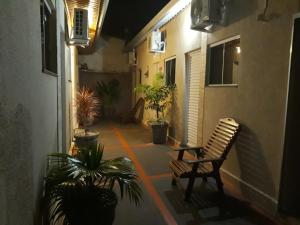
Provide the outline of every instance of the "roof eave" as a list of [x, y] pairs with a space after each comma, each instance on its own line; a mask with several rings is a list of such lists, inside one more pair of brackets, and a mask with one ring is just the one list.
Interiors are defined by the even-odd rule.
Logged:
[[182, 10], [188, 5], [190, 4], [191, 0], [171, 0], [151, 21], [124, 47], [124, 51], [127, 52], [131, 51], [134, 48], [140, 44], [145, 40], [147, 39], [147, 37], [148, 33], [154, 30], [158, 29], [163, 26], [173, 18]]

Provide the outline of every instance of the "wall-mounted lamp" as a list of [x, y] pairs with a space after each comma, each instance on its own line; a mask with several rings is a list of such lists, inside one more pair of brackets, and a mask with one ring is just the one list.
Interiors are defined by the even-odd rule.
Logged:
[[145, 73], [144, 74], [144, 75], [147, 79], [149, 76], [149, 66], [147, 66], [147, 69]]

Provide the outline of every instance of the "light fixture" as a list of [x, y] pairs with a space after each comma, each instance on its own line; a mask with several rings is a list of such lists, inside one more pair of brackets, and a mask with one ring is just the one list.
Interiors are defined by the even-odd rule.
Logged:
[[207, 26], [204, 28], [204, 29], [208, 31], [211, 31], [214, 25], [212, 24]]

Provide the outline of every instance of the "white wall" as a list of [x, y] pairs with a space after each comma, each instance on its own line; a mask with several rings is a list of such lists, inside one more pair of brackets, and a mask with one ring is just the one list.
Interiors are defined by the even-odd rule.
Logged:
[[[0, 1], [0, 123], [0, 225], [25, 225], [37, 224], [41, 224], [38, 219], [41, 194], [47, 153], [59, 150], [58, 139], [58, 104], [58, 86], [59, 78], [42, 73], [41, 37], [40, 24], [40, 0], [15, 0], [13, 1]], [[57, 2], [62, 4], [62, 0]]]

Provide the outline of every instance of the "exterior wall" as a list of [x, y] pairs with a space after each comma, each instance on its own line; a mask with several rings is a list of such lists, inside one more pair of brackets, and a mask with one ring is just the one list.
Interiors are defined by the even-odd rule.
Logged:
[[65, 66], [64, 70], [62, 74], [62, 81], [61, 79], [62, 85], [63, 94], [62, 103], [62, 108], [63, 106], [62, 115], [63, 120], [62, 123], [63, 127], [62, 138], [63, 141], [62, 146], [63, 151], [67, 152], [71, 145], [75, 128], [77, 128], [77, 123], [75, 114], [76, 112], [75, 101], [74, 97], [79, 87], [78, 62], [77, 56], [78, 56], [77, 48], [73, 46], [69, 47], [65, 45]]
[[[237, 87], [207, 87], [204, 82], [205, 68], [199, 76], [203, 76], [201, 89], [205, 90], [200, 95], [204, 103], [203, 121], [203, 133], [201, 129], [198, 136], [200, 144], [208, 139], [218, 119], [224, 117], [233, 117], [243, 125], [242, 131], [234, 148], [231, 152], [223, 167], [223, 176], [227, 178], [227, 185], [240, 193], [243, 197], [265, 209], [271, 212], [275, 212], [277, 208], [280, 182], [283, 147], [285, 114], [288, 76], [289, 52], [292, 24], [292, 15], [299, 10], [299, 0], [285, 1], [275, 0], [270, 2], [269, 12], [276, 16], [268, 22], [257, 21], [258, 14], [262, 13], [265, 1], [261, 0], [255, 1], [232, 1], [230, 14], [229, 25], [218, 30], [211, 34], [203, 34], [189, 30], [189, 25], [188, 21], [190, 6], [185, 9], [161, 30], [167, 29], [167, 42], [166, 53], [157, 55], [148, 53], [146, 40], [136, 48], [138, 59], [137, 69], [141, 69], [143, 75], [149, 66], [149, 78], [142, 75], [142, 83], [151, 83], [157, 68], [162, 67], [166, 58], [176, 55], [176, 80], [177, 88], [176, 103], [170, 113], [174, 121], [182, 121], [184, 104], [185, 53], [201, 47], [203, 57], [199, 63], [206, 65], [206, 45], [237, 35], [241, 35], [241, 47], [242, 51], [240, 62]], [[185, 123], [172, 123], [175, 129], [174, 136], [178, 141], [184, 140], [184, 131]], [[150, 113], [146, 112], [145, 121], [151, 117]]]
[[100, 40], [97, 40], [94, 53], [90, 55], [79, 55], [79, 65], [84, 64], [82, 63], [87, 63], [89, 70], [100, 72], [115, 72], [120, 73], [129, 72], [128, 61], [128, 53], [123, 52], [124, 44], [124, 40], [112, 37], [105, 36], [100, 38]]
[[[182, 122], [184, 117], [184, 101], [185, 79], [185, 54], [193, 50], [199, 49], [201, 46], [201, 33], [189, 29], [190, 19], [189, 11], [190, 7], [190, 5], [160, 30], [166, 30], [167, 34], [166, 47], [166, 52], [163, 54], [155, 54], [148, 52], [146, 40], [136, 48], [137, 57], [136, 80], [139, 80], [140, 72], [141, 70], [142, 84], [152, 84], [155, 74], [159, 72], [160, 68], [164, 71], [164, 63], [166, 59], [176, 56], [176, 73], [175, 77], [177, 86], [174, 103], [168, 112], [167, 118], [170, 123], [170, 135], [179, 141], [182, 141], [184, 127]], [[144, 123], [146, 123], [155, 115], [149, 110], [145, 110], [144, 119]], [[146, 77], [145, 74], [148, 70], [149, 77]]]
[[69, 108], [70, 112], [66, 112], [70, 114], [70, 143], [72, 139], [74, 134], [74, 129], [77, 128], [78, 128], [78, 123], [76, 119], [76, 114], [77, 110], [76, 108], [75, 99], [76, 93], [79, 88], [79, 80], [78, 61], [78, 53], [77, 48], [74, 47], [70, 49], [71, 51], [71, 82], [69, 82], [70, 91], [71, 93], [70, 92]]
[[132, 91], [131, 93], [132, 88], [131, 77], [129, 73], [123, 74], [125, 73], [95, 73], [85, 72], [81, 71], [79, 79], [80, 87], [84, 86], [88, 87], [96, 93], [97, 82], [99, 82], [103, 81], [107, 83], [112, 79], [116, 79], [119, 81], [120, 85], [120, 98], [118, 102], [114, 105], [115, 111], [116, 109], [115, 114], [118, 115], [129, 112], [131, 108], [131, 97]]
[[[46, 157], [48, 153], [62, 149], [58, 131], [60, 128], [58, 123], [60, 115], [59, 107], [62, 107], [58, 97], [61, 93], [58, 83], [62, 80], [60, 72], [57, 77], [42, 73], [41, 37], [40, 22], [40, 0], [34, 0], [30, 1], [19, 0], [15, 1], [0, 1], [0, 8], [0, 78], [0, 199], [0, 225], [41, 224], [39, 214], [45, 169]], [[58, 9], [63, 7], [63, 1], [58, 1]], [[57, 53], [60, 53], [65, 46], [61, 46]], [[61, 23], [63, 29], [63, 19]]]
[[[205, 87], [204, 138], [208, 138], [218, 119], [222, 117], [233, 117], [243, 124], [243, 128], [236, 144], [223, 168], [229, 177], [236, 176], [232, 181], [239, 184], [241, 193], [247, 198], [254, 202], [261, 204], [265, 208], [276, 210], [279, 192], [282, 160], [286, 101], [288, 75], [289, 53], [292, 24], [292, 16], [299, 8], [299, 1], [271, 1], [269, 12], [278, 14], [279, 17], [264, 23], [257, 20], [257, 15], [262, 12], [264, 1], [259, 1], [257, 7], [252, 13], [227, 27], [208, 35], [208, 44], [239, 34], [241, 38], [241, 46], [242, 50], [238, 78], [238, 87]], [[241, 7], [239, 4], [233, 7]]]
[[89, 71], [80, 71], [79, 78], [80, 82], [80, 86], [86, 86], [95, 91], [97, 83], [97, 81], [102, 81], [107, 82], [113, 78], [117, 79], [120, 83], [121, 94], [119, 102], [115, 106], [116, 112], [117, 114], [127, 112], [129, 112], [131, 108], [131, 104], [127, 104], [129, 102], [131, 103], [131, 94], [132, 86], [131, 82], [132, 78], [130, 73], [130, 69], [128, 59], [128, 53], [123, 52], [125, 41], [114, 37], [102, 36], [96, 43], [95, 49], [96, 49], [94, 53], [90, 55], [79, 55], [79, 65], [86, 63]]

